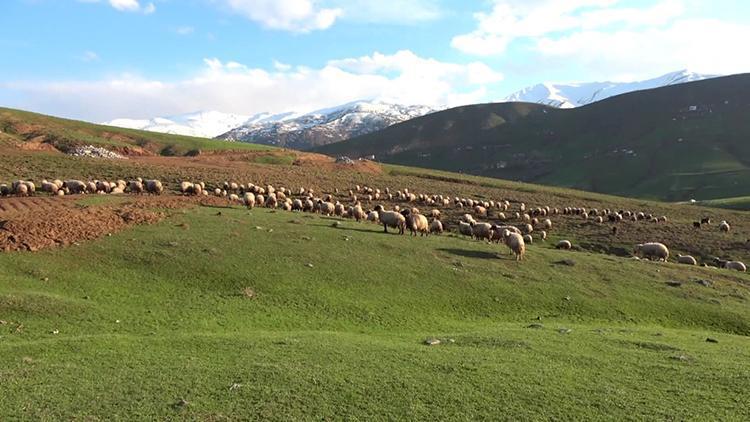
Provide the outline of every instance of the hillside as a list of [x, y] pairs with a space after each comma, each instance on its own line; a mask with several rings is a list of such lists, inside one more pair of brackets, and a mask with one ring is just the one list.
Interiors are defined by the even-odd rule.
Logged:
[[456, 108], [435, 113], [392, 126], [383, 131], [315, 149], [325, 154], [358, 157], [373, 155], [380, 161], [581, 189], [590, 191], [673, 201], [744, 196], [750, 194], [750, 160], [750, 126], [746, 118], [750, 110], [750, 73], [699, 81], [621, 95], [575, 109], [558, 109], [537, 104], [521, 103], [483, 104]]
[[[130, 156], [127, 161], [67, 156], [55, 150], [28, 150], [16, 139], [0, 145], [0, 180], [59, 178], [101, 179], [160, 178], [167, 189], [162, 195], [104, 194], [0, 198], [0, 363], [4, 369], [0, 413], [10, 419], [158, 419], [224, 420], [229, 419], [497, 419], [499, 414], [510, 420], [591, 419], [604, 412], [614, 419], [748, 419], [748, 409], [742, 406], [750, 381], [742, 374], [749, 359], [750, 278], [746, 273], [703, 267], [633, 260], [633, 244], [649, 240], [666, 242], [674, 253], [691, 253], [701, 262], [713, 263], [713, 257], [750, 261], [750, 219], [745, 212], [639, 200], [437, 171], [387, 165], [340, 164], [318, 161], [248, 160], [246, 152], [189, 156]], [[190, 197], [175, 194], [181, 180], [204, 180], [210, 190], [228, 180], [287, 188], [292, 199], [301, 186], [349, 205], [348, 191], [359, 186], [486, 200], [509, 200], [508, 225], [522, 223], [510, 215], [524, 202], [529, 208], [579, 206], [640, 211], [668, 216], [668, 222], [622, 221], [615, 237], [612, 225], [567, 214], [554, 215], [546, 243], [535, 230], [524, 260], [516, 263], [505, 246], [469, 239], [454, 232], [458, 219], [468, 208], [413, 203], [426, 212], [436, 206], [450, 232], [425, 238], [384, 234], [381, 225], [344, 218], [258, 207], [251, 210], [224, 196]], [[720, 233], [716, 224], [697, 230], [691, 222], [704, 217], [732, 221], [732, 232]], [[398, 199], [371, 201], [360, 195], [364, 207], [410, 205]], [[537, 108], [520, 105], [504, 114], [507, 120], [520, 119]], [[572, 240], [573, 251], [554, 249], [559, 239]], [[500, 212], [493, 209], [484, 221], [500, 222]]]
[[5, 108], [0, 108], [0, 141], [29, 150], [47, 150], [69, 152], [78, 146], [89, 145], [102, 147], [125, 156], [152, 155], [172, 156], [176, 155], [197, 154], [201, 152], [232, 151], [267, 151], [273, 149], [265, 146], [224, 142], [202, 138], [93, 124], [85, 122], [60, 118], [24, 111]]

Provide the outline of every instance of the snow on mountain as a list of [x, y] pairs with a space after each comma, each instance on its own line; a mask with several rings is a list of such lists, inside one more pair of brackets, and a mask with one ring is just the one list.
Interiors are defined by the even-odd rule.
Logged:
[[250, 116], [223, 113], [216, 111], [203, 111], [194, 113], [168, 117], [158, 117], [150, 119], [115, 119], [102, 124], [113, 126], [173, 134], [212, 138], [222, 134], [245, 123], [272, 120], [276, 117], [266, 113]]
[[254, 121], [250, 121], [220, 136], [220, 139], [266, 144], [304, 150], [314, 147], [344, 140], [377, 131], [398, 123], [433, 112], [435, 109], [425, 106], [407, 106], [378, 101], [358, 101], [297, 116], [289, 115], [282, 118]]
[[544, 83], [531, 86], [510, 95], [503, 100], [509, 102], [533, 102], [561, 108], [574, 108], [602, 100], [609, 97], [635, 91], [649, 89], [712, 78], [717, 76], [696, 73], [682, 70], [644, 81], [632, 82], [604, 82], [559, 84], [555, 83]]

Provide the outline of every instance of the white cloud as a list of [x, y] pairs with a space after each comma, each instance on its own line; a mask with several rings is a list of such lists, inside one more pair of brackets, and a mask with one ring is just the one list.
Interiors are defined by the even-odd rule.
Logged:
[[0, 103], [47, 113], [97, 121], [102, 121], [120, 117], [140, 118], [184, 113], [204, 109], [213, 109], [241, 114], [250, 114], [259, 112], [306, 111], [368, 98], [385, 100], [408, 104], [455, 105], [479, 102], [486, 99], [487, 86], [502, 79], [502, 75], [480, 62], [465, 64], [451, 63], [420, 57], [405, 49], [390, 55], [378, 53], [362, 57], [330, 61], [320, 69], [276, 63], [273, 70], [254, 68], [235, 62], [225, 62], [214, 58], [205, 60], [205, 67], [194, 77], [173, 81], [152, 80], [131, 75], [101, 81], [31, 82], [0, 83]]
[[342, 13], [342, 8], [321, 8], [312, 0], [224, 0], [225, 4], [233, 11], [242, 15], [255, 22], [259, 23], [268, 29], [276, 29], [302, 33], [330, 28]]
[[[156, 7], [153, 3], [149, 3], [145, 5], [141, 5], [140, 0], [108, 0], [109, 5], [118, 11], [129, 12], [140, 12], [144, 14], [150, 14], [155, 12]], [[78, 2], [83, 3], [100, 3], [100, 0], [77, 0]]]
[[411, 24], [436, 20], [445, 15], [442, 9], [435, 0], [411, 0], [407, 1], [399, 0], [329, 0], [328, 3], [343, 10], [342, 19], [368, 23], [403, 24]]
[[663, 0], [647, 8], [638, 8], [616, 7], [620, 0], [542, 0], [532, 1], [510, 0], [496, 0], [490, 13], [479, 12], [474, 15], [478, 25], [474, 31], [454, 37], [451, 45], [457, 49], [470, 54], [486, 56], [503, 54], [511, 42], [520, 38], [537, 38], [545, 35], [559, 33], [566, 31], [594, 29], [618, 25], [629, 27], [642, 27], [652, 25], [661, 25], [682, 14], [685, 9], [681, 0]]
[[193, 33], [195, 29], [193, 27], [189, 26], [180, 26], [175, 29], [175, 31], [178, 35], [182, 35], [184, 36], [189, 35]]
[[99, 57], [97, 53], [92, 51], [85, 51], [80, 57], [79, 55], [79, 59], [84, 62], [89, 62], [98, 61]]
[[538, 41], [536, 48], [549, 62], [565, 63], [576, 62], [597, 76], [623, 80], [634, 80], [684, 68], [703, 73], [718, 74], [730, 74], [750, 71], [750, 56], [743, 52], [740, 40], [750, 39], [750, 25], [736, 24], [709, 19], [684, 19], [665, 26], [638, 31], [624, 30], [611, 32], [595, 31], [583, 31], [556, 38], [543, 38]]

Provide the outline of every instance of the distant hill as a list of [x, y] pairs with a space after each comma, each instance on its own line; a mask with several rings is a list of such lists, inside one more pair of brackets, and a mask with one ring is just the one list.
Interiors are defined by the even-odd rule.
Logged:
[[395, 124], [432, 112], [434, 109], [424, 106], [409, 106], [376, 101], [358, 101], [301, 115], [289, 113], [280, 119], [252, 120], [218, 137], [220, 139], [248, 142], [304, 150], [374, 132]]
[[374, 155], [380, 161], [575, 188], [604, 193], [671, 200], [704, 199], [745, 196], [750, 193], [750, 73], [669, 86], [620, 95], [579, 108], [561, 109], [533, 103], [504, 103], [464, 106], [438, 112], [395, 125], [378, 132], [315, 149], [326, 154], [359, 157]]
[[224, 113], [216, 111], [204, 111], [168, 117], [159, 117], [148, 119], [138, 119], [118, 118], [101, 124], [112, 126], [156, 132], [199, 137], [213, 138], [243, 124], [249, 120], [257, 120], [263, 116], [248, 116]]
[[597, 82], [575, 83], [542, 83], [525, 88], [506, 97], [503, 101], [510, 102], [532, 102], [560, 108], [572, 108], [585, 105], [617, 95], [641, 90], [652, 89], [671, 85], [702, 80], [717, 77], [717, 75], [700, 74], [686, 70], [682, 70], [663, 75], [656, 78], [634, 82]]

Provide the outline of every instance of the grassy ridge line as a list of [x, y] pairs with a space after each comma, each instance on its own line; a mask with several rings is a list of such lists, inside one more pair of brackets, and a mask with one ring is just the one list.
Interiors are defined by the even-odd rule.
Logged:
[[[739, 405], [750, 382], [742, 373], [750, 354], [746, 335], [750, 333], [749, 278], [746, 274], [626, 260], [594, 254], [557, 251], [546, 245], [529, 245], [528, 261], [516, 264], [501, 247], [449, 236], [422, 238], [382, 234], [379, 226], [346, 221], [341, 228], [331, 227], [332, 219], [264, 210], [198, 208], [174, 211], [169, 219], [71, 248], [0, 255], [0, 312], [7, 324], [0, 326], [0, 361], [4, 390], [0, 398], [0, 414], [18, 418], [197, 419], [238, 418], [283, 420], [306, 418], [439, 418], [578, 419], [607, 414], [615, 418], [745, 418], [749, 409]], [[444, 344], [430, 348], [420, 343], [427, 337], [440, 337]], [[713, 279], [713, 289], [695, 284], [694, 279]], [[681, 288], [668, 287], [663, 282], [676, 279], [686, 282]], [[576, 261], [573, 267], [553, 264], [565, 258]], [[241, 294], [244, 287], [253, 288], [254, 300]], [[674, 386], [680, 386], [680, 400], [673, 400]], [[531, 322], [544, 324], [540, 329], [526, 328]], [[718, 344], [704, 342], [708, 336], [719, 339]]]
[[[10, 135], [21, 141], [27, 141], [42, 135], [45, 142], [51, 143], [59, 149], [65, 150], [75, 145], [88, 144], [103, 146], [125, 147], [139, 146], [156, 153], [175, 155], [182, 155], [194, 150], [209, 151], [272, 151], [276, 148], [261, 145], [221, 141], [205, 138], [168, 134], [100, 125], [81, 121], [59, 118], [26, 111], [4, 108], [0, 108], [0, 128], [6, 135]], [[18, 125], [26, 125], [37, 126], [31, 132], [21, 134], [18, 130]]]

